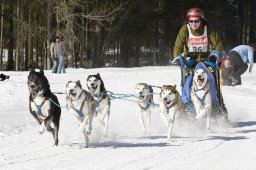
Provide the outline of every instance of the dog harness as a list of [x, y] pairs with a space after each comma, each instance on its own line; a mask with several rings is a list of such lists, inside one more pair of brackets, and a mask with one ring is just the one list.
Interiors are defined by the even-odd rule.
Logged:
[[[206, 95], [208, 92], [209, 94], [209, 90], [207, 90], [205, 94], [204, 94], [202, 98], [199, 98], [197, 94], [195, 93], [195, 95], [200, 102], [201, 103], [201, 107], [204, 108], [205, 102], [204, 103]], [[201, 90], [195, 90], [195, 92], [199, 91], [204, 89], [199, 89]]]
[[[83, 106], [84, 108], [84, 104], [86, 100], [86, 96], [85, 94], [85, 98], [82, 103], [80, 109], [74, 108], [73, 106], [73, 108], [77, 113], [79, 117], [84, 117], [84, 113], [82, 111]], [[82, 91], [79, 96], [77, 100], [80, 99], [83, 93], [83, 91]], [[67, 99], [71, 101], [71, 102], [73, 101], [69, 99], [67, 95]]]
[[42, 107], [44, 104], [47, 99], [48, 101], [48, 98], [44, 98], [43, 102], [39, 105], [37, 105], [34, 101], [32, 97], [31, 96], [32, 101], [35, 105], [37, 108], [37, 113], [39, 117], [47, 118], [46, 117], [48, 116], [44, 116], [42, 113]]
[[100, 104], [101, 100], [107, 97], [107, 91], [106, 90], [102, 91], [99, 95], [95, 94], [93, 94], [93, 96], [96, 102], [96, 108], [98, 108]]
[[84, 115], [82, 111], [83, 106], [84, 106], [85, 101], [84, 99], [80, 108], [80, 110], [79, 110], [75, 108], [74, 108], [77, 113], [78, 113], [79, 117], [83, 117]]
[[145, 110], [149, 108], [151, 104], [151, 99], [149, 97], [148, 95], [147, 100], [148, 101], [142, 102], [148, 105], [145, 107], [143, 107], [139, 102], [138, 105], [139, 105], [141, 109]]

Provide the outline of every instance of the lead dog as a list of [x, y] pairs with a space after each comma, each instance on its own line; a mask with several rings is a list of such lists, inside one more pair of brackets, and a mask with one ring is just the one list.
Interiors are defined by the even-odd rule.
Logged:
[[89, 141], [89, 137], [87, 136], [91, 134], [93, 117], [95, 114], [96, 109], [96, 105], [95, 101], [89, 92], [85, 91], [82, 87], [79, 80], [77, 81], [69, 81], [66, 86], [66, 91], [67, 95], [66, 97], [67, 107], [69, 111], [75, 119], [77, 122], [79, 126], [79, 130], [83, 133], [85, 140], [85, 147], [88, 147]]
[[[45, 128], [50, 132], [52, 133], [54, 140], [54, 144], [58, 146], [58, 138], [59, 124], [61, 113], [61, 108], [57, 106], [59, 103], [57, 97], [52, 93], [51, 92], [49, 83], [47, 79], [44, 74], [43, 70], [38, 71], [32, 70], [29, 74], [27, 83], [28, 85], [30, 95], [29, 98], [29, 108], [30, 112], [39, 124], [40, 125], [39, 132], [41, 135], [45, 130]], [[52, 128], [50, 124], [52, 122], [54, 126], [54, 128]]]
[[196, 113], [196, 119], [199, 119], [206, 118], [206, 126], [207, 130], [209, 128], [211, 112], [212, 112], [212, 103], [210, 89], [210, 80], [208, 76], [207, 70], [203, 69], [197, 69], [196, 71], [195, 69], [193, 80], [191, 92], [191, 99], [194, 105]]
[[96, 110], [97, 112], [98, 118], [103, 125], [104, 127], [104, 136], [107, 137], [108, 130], [108, 126], [110, 113], [110, 99], [107, 94], [106, 88], [105, 88], [103, 80], [101, 78], [99, 73], [95, 74], [97, 75], [90, 75], [87, 77], [87, 81], [86, 81], [89, 91], [96, 101], [96, 106], [97, 106]]
[[152, 90], [150, 90], [150, 87], [145, 83], [140, 83], [136, 84], [134, 93], [135, 95], [136, 104], [137, 116], [142, 127], [144, 133], [149, 132], [150, 132], [151, 126], [151, 110], [153, 106], [154, 102], [153, 101], [153, 97]]
[[173, 127], [176, 115], [176, 114], [179, 110], [180, 112], [185, 110], [186, 108], [185, 104], [182, 102], [181, 97], [179, 93], [176, 89], [176, 85], [172, 86], [173, 85], [163, 85], [161, 89], [160, 96], [160, 115], [164, 121], [168, 128], [167, 139], [169, 141], [171, 140], [172, 132]]

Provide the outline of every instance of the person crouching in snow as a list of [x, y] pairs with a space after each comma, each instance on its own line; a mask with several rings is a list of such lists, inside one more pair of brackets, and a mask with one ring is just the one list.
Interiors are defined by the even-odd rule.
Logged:
[[3, 80], [9, 79], [9, 76], [5, 75], [1, 73], [0, 76], [0, 81], [5, 81]]
[[229, 69], [226, 69], [225, 65], [224, 67], [223, 65], [222, 74], [225, 75], [229, 74], [229, 76], [223, 76], [224, 85], [230, 85], [234, 86], [237, 85], [241, 85], [241, 75], [245, 73], [248, 67], [248, 63], [249, 65], [249, 73], [251, 73], [253, 67], [254, 61], [254, 52], [256, 48], [256, 44], [251, 44], [253, 45], [240, 45], [232, 49], [229, 54], [228, 61], [229, 59], [229, 63], [228, 65]]

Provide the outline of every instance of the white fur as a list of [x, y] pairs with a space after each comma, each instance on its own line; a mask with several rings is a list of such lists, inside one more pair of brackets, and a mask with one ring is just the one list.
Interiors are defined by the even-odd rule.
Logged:
[[[46, 100], [42, 106], [41, 110], [42, 114], [42, 116], [38, 115], [39, 119], [43, 120], [49, 116], [50, 102], [50, 100]], [[45, 98], [40, 95], [37, 95], [37, 97], [35, 97], [34, 102], [31, 103], [31, 110], [37, 113], [38, 113], [38, 109], [36, 105], [41, 105], [45, 99]], [[43, 121], [40, 126], [39, 128], [39, 132], [40, 134], [44, 133], [46, 127], [44, 121]]]
[[[206, 118], [206, 128], [208, 129], [210, 125], [210, 118], [212, 110], [212, 104], [210, 90], [210, 83], [208, 75], [206, 70], [202, 69], [199, 69], [195, 71], [195, 75], [194, 75], [192, 88], [191, 93], [191, 98], [195, 108], [196, 114], [196, 119], [199, 119]], [[202, 80], [205, 80], [203, 82], [198, 80], [200, 76]], [[201, 104], [203, 103], [199, 100], [203, 100], [204, 105]], [[204, 97], [204, 101], [203, 99]]]
[[[89, 141], [88, 135], [91, 134], [92, 126], [93, 115], [94, 113], [93, 108], [92, 110], [90, 101], [91, 102], [88, 96], [87, 97], [83, 89], [77, 85], [77, 82], [69, 82], [67, 85], [66, 90], [68, 99], [67, 100], [67, 104], [69, 112], [70, 112], [75, 119], [79, 126], [79, 132], [80, 130], [83, 134], [85, 138], [85, 147], [88, 147]], [[83, 106], [81, 111], [82, 111], [84, 116], [82, 117], [79, 116], [75, 109], [81, 110], [80, 109], [85, 98], [88, 99], [84, 102], [84, 106]]]
[[[135, 86], [135, 90], [134, 92], [136, 99], [137, 103], [136, 104], [137, 116], [141, 125], [142, 129], [144, 133], [149, 133], [151, 129], [151, 110], [153, 107], [153, 95], [151, 94], [147, 84], [143, 83], [139, 83]], [[151, 101], [149, 100], [150, 98], [151, 100]]]
[[100, 88], [102, 84], [100, 83], [103, 83], [101, 79], [96, 79], [96, 77], [92, 76], [87, 80], [87, 87], [89, 88], [89, 92], [95, 97], [93, 98], [99, 102], [99, 106], [96, 108], [97, 116], [97, 117], [99, 121], [103, 126], [104, 127], [103, 131], [104, 137], [107, 137], [108, 132], [108, 128], [110, 112], [110, 100], [108, 96], [104, 98], [100, 97], [104, 94], [101, 93], [107, 93], [101, 91]]
[[[178, 105], [176, 104], [171, 107], [169, 106], [171, 106], [173, 102], [177, 102], [175, 98], [175, 94], [170, 91], [172, 90], [166, 89], [164, 90], [162, 90], [160, 96], [160, 115], [164, 122], [168, 128], [167, 136], [167, 140], [170, 141], [171, 139], [172, 132], [175, 119], [176, 114], [178, 110]], [[168, 113], [168, 107], [170, 107]]]

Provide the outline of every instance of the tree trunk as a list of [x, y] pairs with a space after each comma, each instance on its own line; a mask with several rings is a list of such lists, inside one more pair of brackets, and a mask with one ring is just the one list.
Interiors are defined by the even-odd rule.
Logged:
[[[161, 59], [161, 63], [159, 64], [164, 65], [167, 63], [167, 54], [168, 50], [167, 45], [165, 40], [166, 28], [166, 21], [164, 17], [162, 17], [159, 21], [159, 55]], [[161, 10], [161, 11], [165, 12], [164, 6], [165, 2], [165, 0], [160, 0], [159, 2], [159, 6]]]
[[53, 1], [49, 0], [47, 2], [47, 12], [48, 10], [47, 14], [48, 12], [46, 19], [47, 17], [47, 35], [46, 52], [47, 64], [46, 69], [49, 70], [51, 69], [51, 63], [50, 48], [49, 49], [50, 45], [50, 41], [49, 41], [51, 36], [52, 30], [52, 15], [53, 17], [52, 10], [53, 12], [52, 7], [52, 2]]
[[18, 71], [20, 70], [20, 45], [21, 47], [20, 42], [21, 44], [20, 35], [20, 27], [21, 29], [20, 24], [20, 3], [19, 5], [20, 1], [18, 0], [17, 1], [16, 13], [17, 21], [18, 21], [17, 24], [16, 40], [16, 64], [15, 68], [17, 72]]
[[0, 54], [0, 68], [3, 68], [3, 47], [4, 49], [3, 44], [3, 26], [4, 22], [3, 18], [4, 12], [4, 5], [2, 2], [1, 7], [2, 5], [1, 16], [1, 25], [0, 40], [1, 51]]
[[8, 52], [7, 68], [8, 71], [14, 70], [14, 61], [13, 59], [14, 55], [13, 57], [14, 45], [14, 33], [13, 29], [14, 31], [13, 24], [13, 11], [10, 10], [8, 21], [9, 21], [9, 27], [8, 31], [9, 29], [8, 34], [9, 40], [7, 44]]

